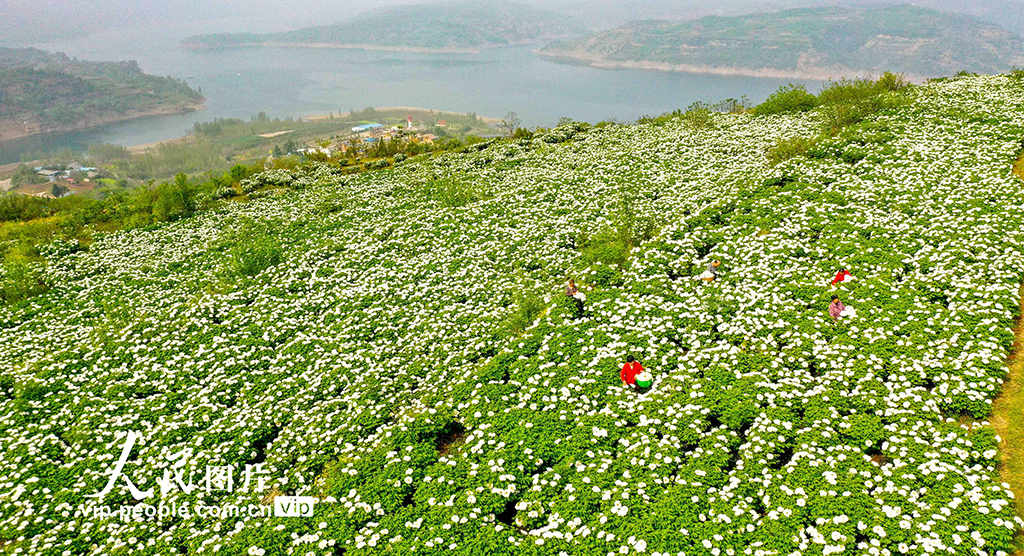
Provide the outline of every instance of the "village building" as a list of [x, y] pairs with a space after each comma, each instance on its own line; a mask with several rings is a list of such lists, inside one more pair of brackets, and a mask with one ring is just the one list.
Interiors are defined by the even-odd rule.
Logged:
[[361, 133], [373, 130], [382, 129], [384, 126], [378, 123], [371, 123], [350, 128], [353, 133]]

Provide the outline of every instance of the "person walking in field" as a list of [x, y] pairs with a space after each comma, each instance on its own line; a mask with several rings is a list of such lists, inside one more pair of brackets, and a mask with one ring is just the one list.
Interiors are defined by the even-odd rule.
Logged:
[[620, 375], [621, 379], [625, 385], [636, 390], [638, 388], [636, 384], [636, 376], [644, 371], [642, 365], [631, 355], [626, 357], [626, 362], [623, 366]]
[[718, 275], [718, 269], [721, 265], [721, 261], [716, 259], [710, 262], [707, 267], [705, 271], [698, 277], [708, 283], [709, 283], [717, 279]]

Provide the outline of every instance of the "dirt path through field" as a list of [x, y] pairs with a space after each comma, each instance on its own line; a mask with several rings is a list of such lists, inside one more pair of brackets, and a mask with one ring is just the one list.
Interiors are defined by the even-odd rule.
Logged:
[[[1024, 517], [1024, 318], [1018, 317], [1015, 327], [1015, 339], [1007, 360], [1009, 373], [999, 396], [994, 402], [990, 420], [1000, 438], [1000, 472], [1003, 482], [1007, 483], [1014, 494], [1014, 505], [1018, 516]], [[1014, 541], [1015, 554], [1024, 556], [1024, 531], [1018, 531]], [[1012, 167], [1014, 172], [1024, 181], [1024, 152]], [[1019, 292], [1021, 314], [1024, 315], [1024, 283]]]
[[[1019, 317], [1015, 329], [1015, 340], [1007, 361], [1009, 369], [1009, 374], [998, 397], [993, 404], [991, 421], [1000, 439], [1001, 479], [1009, 485], [1015, 496], [1014, 503], [1018, 515], [1024, 516], [1024, 389], [1021, 384], [1024, 380], [1024, 327]], [[1015, 541], [1016, 554], [1024, 554], [1024, 532], [1018, 532]], [[1021, 309], [1024, 314], [1024, 285], [1021, 289]]]

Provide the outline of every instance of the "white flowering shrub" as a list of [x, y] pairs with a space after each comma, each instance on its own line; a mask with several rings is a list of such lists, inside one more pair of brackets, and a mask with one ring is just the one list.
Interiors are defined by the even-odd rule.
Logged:
[[58, 239], [49, 243], [38, 246], [39, 255], [45, 258], [56, 258], [69, 255], [84, 249], [77, 239], [66, 240], [62, 239]]
[[[85, 252], [50, 252], [50, 292], [0, 311], [0, 420], [0, 552], [16, 554], [334, 554], [585, 555], [1006, 554], [1021, 523], [997, 472], [997, 437], [985, 420], [1004, 377], [1024, 259], [1024, 189], [1011, 172], [1024, 129], [1024, 87], [1005, 76], [963, 78], [924, 87], [915, 104], [881, 114], [771, 168], [764, 153], [782, 138], [817, 134], [815, 116], [714, 115], [714, 125], [697, 129], [680, 120], [637, 126], [562, 126], [537, 139], [498, 143], [429, 159], [416, 156], [394, 169], [342, 178], [327, 166], [257, 175], [250, 183], [298, 189], [150, 229], [102, 236]], [[267, 503], [278, 494], [318, 497], [314, 517], [98, 516], [82, 509], [106, 484], [130, 430], [142, 435], [123, 470], [139, 488], [156, 490], [147, 503], [230, 506]], [[206, 466], [263, 464], [269, 481], [260, 489], [163, 491], [157, 482], [180, 453], [199, 480]], [[637, 221], [658, 224], [610, 255], [582, 257], [574, 238], [621, 226], [623, 205]], [[618, 371], [626, 354], [636, 355], [655, 380], [644, 395], [622, 387]], [[439, 181], [486, 193], [452, 203], [436, 193]], [[102, 502], [114, 506], [137, 503], [121, 478]], [[825, 309], [834, 292], [858, 315], [833, 321]], [[586, 290], [583, 310], [562, 294], [570, 275]], [[724, 261], [714, 283], [697, 279], [712, 258]], [[831, 277], [844, 266], [858, 279], [830, 288]]]

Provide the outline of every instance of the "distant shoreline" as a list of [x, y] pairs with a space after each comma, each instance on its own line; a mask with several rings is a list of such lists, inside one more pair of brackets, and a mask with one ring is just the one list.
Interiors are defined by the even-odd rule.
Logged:
[[193, 137], [190, 135], [185, 135], [179, 137], [158, 141], [134, 145], [125, 148], [133, 155], [141, 154], [147, 151], [155, 149], [162, 145], [182, 143]]
[[102, 126], [149, 117], [171, 115], [180, 115], [199, 111], [205, 107], [205, 103], [190, 103], [170, 106], [164, 106], [142, 111], [131, 111], [116, 116], [92, 117], [70, 125], [63, 125], [43, 128], [42, 126], [34, 130], [26, 130], [27, 124], [11, 119], [0, 119], [0, 142], [9, 141], [53, 133], [64, 133], [74, 131], [79, 131]]
[[[427, 108], [403, 106], [395, 106], [391, 107], [374, 107], [375, 112], [402, 112], [402, 111], [415, 113], [419, 112], [423, 113], [432, 112], [438, 115], [468, 116], [470, 113], [465, 113], [431, 109]], [[192, 136], [190, 135], [186, 135], [159, 141], [134, 145], [126, 147], [132, 154], [140, 154], [157, 148], [161, 145], [179, 143], [189, 140]], [[330, 119], [330, 115], [318, 114], [301, 117], [303, 121], [311, 122]], [[498, 118], [483, 116], [478, 115], [478, 118], [485, 123], [492, 124], [500, 123], [502, 120]], [[351, 112], [335, 114], [335, 118], [343, 118], [351, 116]], [[294, 130], [290, 130], [287, 132], [294, 132]]]
[[[394, 106], [390, 107], [373, 107], [376, 112], [404, 111], [413, 112], [432, 112], [438, 114], [446, 114], [458, 116], [468, 116], [470, 113], [448, 111], [418, 107], [404, 106]], [[329, 118], [329, 115], [319, 114], [303, 117], [303, 120], [310, 121], [315, 121]], [[480, 120], [486, 123], [500, 123], [503, 119], [478, 115], [477, 116]], [[350, 117], [352, 115], [351, 111], [335, 115], [336, 118]]]
[[[873, 72], [848, 70], [816, 68], [808, 70], [780, 70], [771, 68], [751, 69], [753, 68], [712, 66], [691, 64], [671, 64], [663, 62], [621, 61], [608, 60], [598, 56], [592, 56], [570, 51], [547, 51], [535, 50], [534, 53], [540, 56], [586, 64], [599, 69], [633, 69], [680, 73], [784, 79], [801, 79], [819, 81], [826, 81], [844, 78], [868, 77]], [[916, 83], [923, 83], [927, 78], [923, 76], [911, 75], [903, 75], [907, 80]]]
[[252, 47], [285, 48], [330, 49], [343, 49], [428, 54], [478, 54], [486, 47], [468, 48], [442, 47], [443, 48], [390, 46], [367, 44], [320, 43], [299, 43], [269, 41], [265, 42], [242, 43], [220, 46], [195, 43], [182, 43], [185, 48], [196, 50], [212, 50], [230, 48], [248, 48]]
[[392, 46], [361, 43], [301, 42], [268, 41], [262, 42], [250, 42], [221, 45], [211, 45], [185, 41], [181, 43], [184, 48], [194, 50], [212, 50], [261, 47], [268, 48], [342, 49], [423, 54], [479, 54], [486, 50], [516, 47], [527, 45], [544, 43], [564, 37], [555, 36], [542, 38], [510, 42], [506, 44], [487, 44], [470, 47], [436, 47]]

